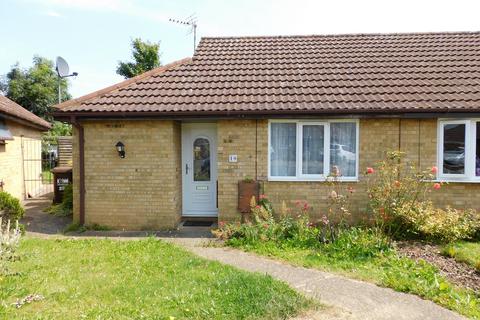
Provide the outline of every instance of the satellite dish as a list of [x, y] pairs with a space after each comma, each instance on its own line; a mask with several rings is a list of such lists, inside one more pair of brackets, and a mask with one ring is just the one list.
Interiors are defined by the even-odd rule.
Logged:
[[65, 77], [69, 76], [69, 67], [67, 62], [66, 61], [66, 60], [59, 56], [59, 57], [56, 58], [56, 69], [58, 76], [62, 78]]

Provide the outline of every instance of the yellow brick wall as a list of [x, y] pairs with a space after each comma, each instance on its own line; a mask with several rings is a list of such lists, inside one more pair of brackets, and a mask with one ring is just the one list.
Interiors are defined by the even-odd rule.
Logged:
[[[262, 143], [256, 139], [256, 128], [258, 128], [258, 137], [262, 136], [261, 132], [265, 129], [266, 122], [262, 120], [221, 120], [217, 122], [218, 158], [218, 195], [219, 219], [224, 220], [232, 220], [239, 219], [240, 216], [237, 211], [238, 181], [247, 177], [251, 178], [255, 178], [256, 173], [255, 168], [259, 169], [262, 164], [260, 158], [263, 154], [259, 152], [257, 157], [255, 151], [255, 143]], [[228, 158], [230, 154], [237, 154], [237, 163], [229, 163]], [[267, 147], [258, 145], [258, 150]]]
[[[142, 230], [154, 230], [174, 228], [180, 219], [181, 194], [180, 171], [180, 129], [179, 124], [173, 121], [104, 121], [84, 123], [85, 153], [85, 223], [89, 225], [96, 224], [108, 226], [115, 229]], [[77, 222], [79, 214], [78, 134], [75, 129], [74, 150], [74, 189], [75, 197], [74, 215]], [[126, 157], [122, 159], [118, 155], [114, 145], [120, 140], [125, 144]]]
[[[106, 225], [118, 229], [154, 229], [173, 228], [179, 222], [181, 210], [181, 124], [173, 121], [147, 121], [122, 121], [88, 122], [84, 124], [85, 129], [86, 223]], [[267, 181], [268, 171], [268, 120], [219, 120], [217, 124], [218, 144], [218, 190], [219, 220], [238, 221], [241, 215], [237, 212], [238, 181], [247, 177], [256, 178], [262, 182], [263, 190], [271, 199], [277, 209], [283, 200], [293, 207], [296, 200], [306, 200], [313, 206], [313, 214], [317, 219], [327, 210], [330, 187], [326, 182], [281, 182]], [[361, 173], [369, 166], [373, 166], [382, 159], [387, 151], [400, 149], [408, 154], [407, 160], [422, 168], [429, 168], [436, 164], [436, 119], [362, 119], [359, 123], [360, 181], [341, 184], [354, 187], [355, 191], [352, 196], [354, 218], [364, 217], [367, 208], [366, 183]], [[479, 184], [451, 183], [432, 193], [432, 197], [439, 206], [451, 205], [459, 208], [472, 207], [480, 210]], [[74, 129], [74, 218], [78, 221], [79, 204], [78, 181], [78, 132]], [[126, 147], [127, 158], [120, 160], [114, 147], [117, 141], [122, 141]], [[231, 153], [238, 155], [238, 163], [228, 163], [228, 157]]]
[[[297, 200], [307, 200], [313, 207], [312, 213], [315, 218], [319, 218], [328, 209], [328, 196], [332, 188], [326, 182], [289, 182], [267, 181], [268, 173], [268, 120], [253, 121], [249, 120], [225, 120], [218, 123], [219, 153], [219, 220], [240, 220], [240, 215], [236, 210], [238, 193], [237, 186], [238, 181], [246, 176], [255, 177], [255, 153], [256, 155], [257, 177], [262, 183], [264, 192], [272, 201], [275, 208], [280, 208], [283, 200], [292, 208]], [[379, 161], [383, 159], [387, 151], [399, 149], [407, 153], [406, 160], [423, 169], [430, 168], [436, 164], [436, 119], [361, 119], [360, 123], [359, 138], [359, 163], [360, 177], [359, 182], [341, 184], [353, 187], [355, 191], [351, 196], [351, 201], [354, 205], [353, 214], [355, 219], [365, 216], [367, 207], [366, 182], [363, 176], [366, 167], [373, 166]], [[438, 206], [450, 205], [459, 208], [471, 207], [480, 210], [480, 184], [456, 183], [451, 183], [432, 193], [432, 198]], [[228, 154], [238, 154], [238, 163], [228, 163]], [[259, 132], [256, 140], [257, 149], [255, 149], [255, 132]]]
[[75, 223], [79, 223], [80, 203], [80, 197], [79, 178], [80, 180], [79, 171], [79, 140], [78, 131], [76, 127], [72, 126], [72, 174], [73, 185], [72, 189], [73, 193], [73, 220]]
[[[0, 181], [4, 181], [4, 190], [20, 200], [25, 200], [22, 152], [22, 135], [24, 140], [28, 140], [29, 145], [34, 146], [30, 151], [32, 157], [39, 158], [41, 157], [41, 149], [36, 146], [41, 144], [41, 136], [42, 132], [36, 129], [14, 122], [8, 120], [4, 122], [12, 134], [15, 140], [7, 140], [5, 145], [0, 145]], [[32, 163], [32, 167], [30, 171], [30, 176], [36, 176], [41, 173], [41, 163]], [[26, 186], [31, 190], [33, 186]]]

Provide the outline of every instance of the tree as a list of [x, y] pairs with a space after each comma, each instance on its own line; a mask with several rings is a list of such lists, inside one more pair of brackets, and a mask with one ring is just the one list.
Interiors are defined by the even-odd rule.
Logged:
[[[33, 66], [28, 69], [22, 69], [18, 63], [12, 66], [11, 70], [0, 82], [0, 89], [7, 97], [33, 113], [49, 121], [53, 121], [50, 113], [54, 104], [58, 103], [58, 78], [52, 61], [39, 56], [34, 56], [33, 61]], [[61, 79], [62, 101], [70, 99], [71, 95], [68, 92], [68, 83], [66, 79]]]
[[117, 74], [124, 76], [126, 79], [131, 78], [138, 75], [155, 68], [161, 66], [159, 49], [160, 47], [160, 43], [152, 43], [148, 41], [145, 42], [140, 39], [142, 38], [137, 38], [132, 40], [131, 44], [132, 48], [132, 53], [134, 62], [124, 62], [120, 61], [117, 68]]

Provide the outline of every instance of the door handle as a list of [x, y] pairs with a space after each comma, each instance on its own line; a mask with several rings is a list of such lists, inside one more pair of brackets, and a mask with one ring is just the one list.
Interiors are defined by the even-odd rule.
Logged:
[[189, 168], [187, 162], [185, 165], [185, 174], [188, 175]]

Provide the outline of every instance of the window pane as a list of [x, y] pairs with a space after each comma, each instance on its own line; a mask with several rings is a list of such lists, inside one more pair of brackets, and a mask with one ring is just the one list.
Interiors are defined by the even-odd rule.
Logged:
[[197, 138], [194, 142], [193, 146], [194, 176], [194, 181], [210, 181], [210, 145], [208, 139], [202, 138]]
[[346, 177], [352, 177], [356, 176], [356, 123], [346, 122], [340, 122], [336, 123], [331, 123], [330, 128], [331, 128], [330, 158], [330, 167], [337, 166], [340, 171], [340, 175]]
[[476, 122], [476, 149], [475, 168], [475, 174], [476, 176], [480, 176], [480, 122]]
[[271, 176], [296, 176], [296, 123], [271, 123], [271, 146], [270, 155], [271, 165], [270, 163]]
[[302, 132], [303, 139], [302, 144], [303, 144], [302, 161], [302, 174], [323, 174], [324, 170], [324, 126], [320, 125], [304, 125]]
[[443, 128], [444, 139], [443, 144], [443, 173], [450, 174], [464, 174], [465, 170], [465, 124], [446, 124]]

